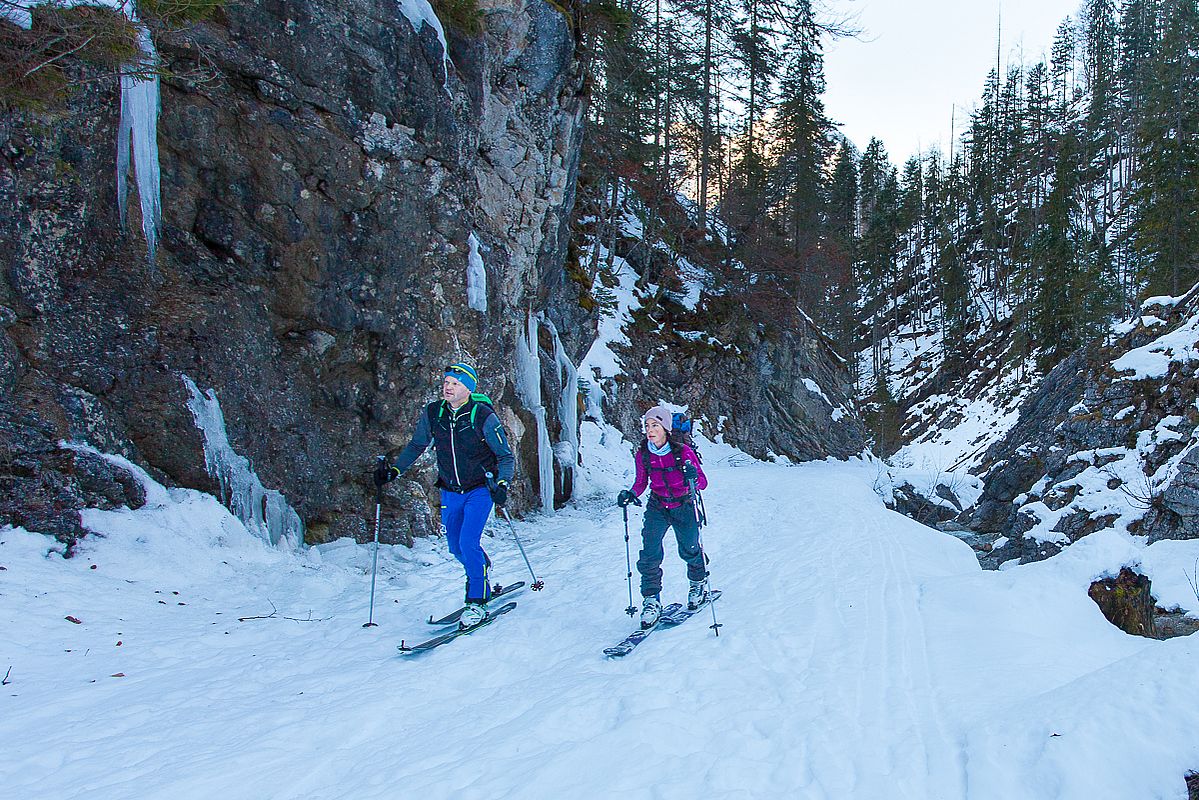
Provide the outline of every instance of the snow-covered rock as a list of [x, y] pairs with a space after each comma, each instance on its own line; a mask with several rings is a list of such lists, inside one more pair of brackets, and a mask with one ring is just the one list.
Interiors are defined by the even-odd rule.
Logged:
[[1199, 430], [1199, 380], [1196, 376], [1194, 352], [1199, 343], [1199, 291], [1152, 306], [1154, 314], [1140, 315], [1119, 326], [1109, 341], [1073, 355], [1048, 374], [1005, 438], [988, 451], [978, 471], [986, 487], [967, 521], [972, 529], [1006, 539], [987, 558], [992, 564], [1015, 558], [1025, 561], [1048, 557], [1096, 530], [1113, 528], [1153, 540], [1199, 538]]

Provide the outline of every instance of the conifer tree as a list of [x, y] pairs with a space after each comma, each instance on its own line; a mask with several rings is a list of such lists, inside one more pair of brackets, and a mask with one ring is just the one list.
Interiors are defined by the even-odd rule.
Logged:
[[1115, 150], [1117, 139], [1115, 128], [1116, 113], [1117, 29], [1114, 0], [1086, 0], [1084, 7], [1084, 70], [1087, 98], [1087, 109], [1084, 121], [1085, 132], [1081, 165], [1086, 172], [1087, 199], [1086, 206], [1089, 218], [1099, 240], [1105, 239], [1115, 213], [1116, 196], [1113, 178], [1113, 169], [1117, 155]]
[[833, 336], [840, 354], [848, 360], [852, 378], [856, 380], [857, 359], [852, 357], [857, 348], [854, 335], [859, 296], [855, 266], [857, 246], [858, 179], [853, 148], [849, 140], [841, 139], [827, 191], [827, 217], [828, 257], [834, 270], [827, 304], [821, 304], [824, 317], [832, 317], [821, 322]]
[[786, 189], [786, 231], [792, 242], [792, 250], [797, 262], [806, 255], [810, 255], [821, 229], [823, 168], [831, 149], [830, 128], [821, 97], [825, 87], [820, 26], [816, 20], [811, 0], [795, 0], [785, 16], [783, 33], [786, 38], [782, 53], [782, 72], [774, 129], [779, 155], [775, 180]]
[[1086, 0], [1084, 7], [1084, 74], [1088, 99], [1086, 122], [1088, 133], [1091, 137], [1100, 137], [1110, 133], [1115, 102], [1117, 62], [1117, 29], [1115, 0]]
[[1199, 47], [1199, 9], [1195, 0], [1164, 0], [1163, 38], [1152, 62], [1152, 84], [1144, 97], [1144, 109], [1137, 132], [1139, 163], [1133, 230], [1134, 247], [1143, 260], [1141, 274], [1151, 293], [1179, 294], [1199, 277]]
[[1031, 247], [1032, 256], [1039, 268], [1039, 280], [1034, 290], [1030, 315], [1035, 338], [1043, 353], [1042, 367], [1050, 367], [1078, 346], [1074, 321], [1078, 311], [1073, 291], [1080, 284], [1075, 275], [1077, 265], [1072, 218], [1077, 215], [1078, 207], [1075, 195], [1078, 181], [1079, 146], [1073, 135], [1068, 133], [1062, 139], [1057, 156], [1052, 189], [1043, 208], [1042, 217]]
[[1117, 82], [1119, 88], [1122, 114], [1122, 126], [1126, 131], [1135, 127], [1143, 112], [1144, 100], [1152, 84], [1152, 66], [1158, 38], [1158, 7], [1160, 0], [1125, 0], [1119, 20]]
[[963, 367], [967, 359], [968, 337], [972, 322], [970, 271], [965, 259], [961, 238], [963, 220], [965, 216], [963, 197], [966, 182], [962, 155], [954, 158], [946, 175], [941, 179], [939, 170], [930, 169], [928, 181], [939, 189], [936, 200], [931, 200], [930, 217], [933, 254], [937, 278], [937, 292], [941, 309], [942, 346], [947, 370], [952, 374]]
[[867, 423], [874, 439], [875, 451], [884, 457], [890, 456], [903, 444], [900, 437], [902, 421], [899, 404], [894, 396], [887, 373], [880, 369], [874, 376], [874, 387], [869, 398], [866, 411]]
[[1050, 74], [1054, 98], [1059, 115], [1073, 102], [1075, 90], [1075, 72], [1076, 38], [1072, 21], [1068, 17], [1058, 27], [1051, 49]]

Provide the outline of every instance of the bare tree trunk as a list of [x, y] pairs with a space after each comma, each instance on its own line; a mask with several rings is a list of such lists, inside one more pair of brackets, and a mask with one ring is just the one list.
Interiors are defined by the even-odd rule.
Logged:
[[704, 10], [704, 51], [702, 112], [700, 140], [699, 206], [697, 220], [700, 231], [706, 231], [708, 190], [710, 141], [711, 112], [712, 34], [712, 9], [711, 0], [705, 0]]
[[620, 190], [620, 179], [618, 175], [612, 175], [612, 191], [607, 222], [607, 230], [609, 237], [609, 243], [607, 249], [606, 268], [611, 271], [615, 254], [615, 249], [617, 238], [617, 231], [615, 221], [619, 204]]
[[655, 0], [655, 26], [654, 63], [653, 71], [655, 91], [654, 108], [654, 129], [653, 133], [654, 155], [653, 174], [656, 176], [660, 174], [661, 166], [661, 157], [660, 140], [662, 128], [662, 114], [663, 110], [662, 95], [662, 79], [661, 24], [661, 0]]
[[747, 161], [754, 162], [752, 156], [756, 153], [754, 138], [754, 125], [757, 112], [757, 102], [756, 89], [757, 79], [757, 0], [751, 0], [749, 9], [750, 17], [751, 49], [748, 80], [748, 105], [747, 138], [746, 151], [748, 156]]
[[[671, 160], [673, 139], [672, 134], [671, 103], [671, 92], [673, 84], [668, 73], [665, 79], [663, 109], [663, 129], [664, 135], [663, 158], [663, 173], [661, 177], [661, 183], [663, 187], [671, 187]], [[671, 56], [671, 63], [675, 62], [671, 29], [666, 30], [666, 50]]]

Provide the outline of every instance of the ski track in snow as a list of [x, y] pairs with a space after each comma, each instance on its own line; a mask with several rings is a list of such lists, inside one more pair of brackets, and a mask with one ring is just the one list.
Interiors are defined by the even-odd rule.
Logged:
[[[451, 610], [459, 600], [461, 571], [440, 542], [382, 549], [373, 628], [366, 629], [370, 549], [349, 545], [322, 547], [319, 557], [283, 553], [233, 531], [215, 547], [201, 522], [220, 517], [209, 497], [173, 490], [180, 505], [111, 517], [145, 519], [134, 530], [87, 542], [76, 559], [41, 558], [47, 540], [12, 530], [0, 533], [0, 659], [15, 672], [0, 697], [1, 783], [5, 796], [28, 798], [558, 798], [932, 798], [1093, 797], [1120, 765], [1072, 708], [1111, 688], [1101, 677], [1155, 669], [1140, 656], [1195, 663], [1190, 640], [1158, 643], [1126, 636], [1107, 626], [1086, 596], [1064, 601], [1050, 571], [982, 573], [967, 545], [885, 510], [869, 488], [874, 468], [849, 464], [772, 465], [710, 458], [709, 527], [704, 530], [714, 586], [726, 592], [715, 608], [723, 627], [715, 638], [708, 610], [675, 629], [657, 631], [626, 659], [607, 661], [600, 652], [629, 631], [621, 517], [605, 500], [519, 526], [527, 551], [547, 589], [515, 594], [519, 607], [494, 625], [422, 656], [398, 657], [394, 646], [434, 635], [424, 618]], [[500, 580], [529, 579], [505, 525], [491, 524], [487, 547]], [[1114, 782], [1138, 797], [1180, 797], [1182, 769], [1172, 763], [1147, 777]], [[1132, 691], [1145, 704], [1193, 708], [1196, 690], [1163, 679]], [[686, 574], [668, 533], [664, 602], [683, 598]], [[1119, 697], [1100, 705], [1109, 724], [1127, 726], [1143, 709]], [[1040, 709], [1051, 709], [1077, 739], [1047, 739]], [[1148, 736], [1123, 757], [1134, 765], [1162, 747]], [[1195, 714], [1160, 719], [1185, 739]], [[1090, 762], [1074, 766], [1053, 752], [1078, 746]], [[235, 620], [272, 611], [315, 621]], [[1049, 618], [1064, 604], [1062, 620], [1034, 623], [1030, 610]], [[629, 515], [635, 559], [640, 512]], [[62, 621], [69, 612], [85, 620], [79, 627]]]

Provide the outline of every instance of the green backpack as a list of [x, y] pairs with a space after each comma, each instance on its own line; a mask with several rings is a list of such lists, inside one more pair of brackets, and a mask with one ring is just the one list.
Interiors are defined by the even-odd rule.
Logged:
[[[482, 393], [471, 393], [470, 398], [473, 404], [470, 415], [470, 422], [481, 438], [485, 438], [482, 426], [486, 421], [488, 415], [495, 413], [493, 403], [488, 396]], [[431, 428], [445, 412], [447, 407], [444, 400], [436, 404], [438, 410], [435, 418], [431, 413], [429, 421]], [[487, 411], [480, 420], [476, 418], [481, 407], [485, 407]]]

